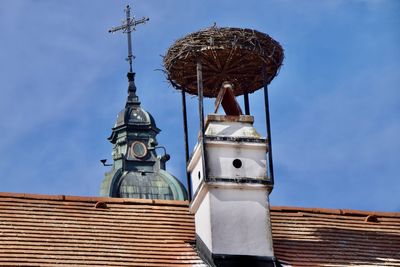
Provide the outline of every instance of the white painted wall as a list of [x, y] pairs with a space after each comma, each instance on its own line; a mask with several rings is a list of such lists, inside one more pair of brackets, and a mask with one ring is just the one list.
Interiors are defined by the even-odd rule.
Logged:
[[[267, 179], [267, 166], [265, 156], [267, 145], [264, 143], [240, 143], [217, 141], [206, 141], [206, 149], [208, 169], [207, 178], [219, 178], [234, 179], [238, 178], [261, 179]], [[203, 173], [202, 160], [200, 156], [200, 150], [198, 146], [196, 149], [190, 162], [188, 168], [191, 178], [193, 192], [197, 192], [196, 191], [204, 177]], [[233, 160], [238, 159], [242, 162], [241, 168], [235, 168], [233, 165]]]
[[[209, 182], [203, 183], [201, 151], [197, 145], [187, 169], [191, 174], [193, 191], [199, 190], [196, 196], [191, 203], [190, 211], [195, 214], [196, 233], [212, 253], [217, 254], [268, 256], [273, 256], [273, 250], [269, 211], [269, 202], [268, 197], [269, 189], [266, 185], [247, 183], [234, 183], [230, 181]], [[238, 179], [244, 178], [251, 179], [267, 179], [266, 158], [267, 145], [257, 132], [252, 125], [253, 120], [252, 116], [243, 116], [235, 118], [225, 118], [219, 115], [208, 115], [210, 119], [207, 123], [206, 136], [252, 137], [248, 140], [239, 142], [231, 141], [206, 141], [206, 157], [208, 168], [207, 178]], [[232, 163], [235, 159], [240, 159], [243, 165], [239, 168], [235, 168]]]
[[[207, 162], [209, 167], [207, 177], [231, 178], [267, 179], [266, 150], [268, 146], [264, 143], [241, 143], [217, 141], [208, 142], [206, 144]], [[235, 168], [233, 165], [233, 160], [238, 159], [242, 162], [241, 168]]]
[[211, 219], [210, 196], [207, 191], [202, 199], [201, 203], [196, 212], [195, 217], [195, 221], [196, 233], [201, 239], [211, 252], [212, 250], [212, 235], [211, 230], [212, 228], [211, 223]]
[[220, 254], [246, 255], [267, 256], [273, 256], [273, 252], [271, 232], [269, 218], [269, 208], [267, 188], [259, 189], [239, 188], [219, 188], [210, 188], [211, 224], [213, 249], [213, 253]]
[[192, 186], [192, 188], [193, 194], [197, 190], [200, 185], [200, 184], [204, 177], [203, 172], [203, 167], [201, 155], [201, 150], [199, 145], [196, 145], [195, 150], [191, 159], [191, 160], [188, 165], [187, 169], [190, 174]]
[[209, 184], [204, 187], [205, 192], [203, 200], [199, 206], [195, 215], [196, 229], [196, 233], [203, 241], [212, 253], [219, 254], [242, 255], [269, 256], [273, 256], [273, 251], [269, 212], [269, 208], [268, 191], [266, 187], [261, 185], [241, 186], [232, 183], [230, 187], [223, 183], [214, 183], [211, 185]]

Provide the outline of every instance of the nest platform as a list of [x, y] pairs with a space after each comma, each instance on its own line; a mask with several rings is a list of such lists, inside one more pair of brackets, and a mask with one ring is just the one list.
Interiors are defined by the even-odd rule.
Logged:
[[240, 95], [247, 93], [251, 93], [269, 83], [277, 74], [283, 62], [284, 54], [281, 45], [267, 34], [251, 29], [211, 27], [188, 35], [176, 41], [169, 49], [164, 58], [164, 66], [167, 78], [176, 89], [182, 90], [190, 94], [197, 95], [197, 76], [196, 67], [198, 59], [202, 64], [203, 86], [203, 95], [207, 97], [216, 97], [223, 82], [228, 81], [234, 84], [234, 95]]

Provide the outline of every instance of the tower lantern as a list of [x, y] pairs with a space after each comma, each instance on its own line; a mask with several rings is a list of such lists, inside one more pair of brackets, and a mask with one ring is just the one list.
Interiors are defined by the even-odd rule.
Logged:
[[[216, 266], [243, 266], [239, 264], [246, 262], [247, 266], [270, 266], [264, 263], [274, 263], [274, 257], [269, 216], [269, 196], [274, 184], [268, 93], [268, 85], [277, 74], [283, 61], [283, 50], [279, 43], [266, 34], [251, 29], [231, 28], [213, 27], [190, 34], [176, 41], [169, 49], [163, 60], [168, 79], [175, 88], [181, 91], [182, 101], [189, 194], [191, 198], [190, 211], [195, 214], [197, 245], [202, 257]], [[198, 95], [198, 102], [200, 131], [198, 141], [189, 160], [187, 115], [186, 114], [186, 94]], [[253, 126], [254, 118], [250, 113], [249, 94], [263, 88], [264, 96], [267, 137], [262, 137]], [[203, 97], [216, 98], [214, 112], [204, 117]], [[244, 95], [244, 114], [235, 97]], [[216, 113], [221, 105], [226, 115], [220, 115]]]

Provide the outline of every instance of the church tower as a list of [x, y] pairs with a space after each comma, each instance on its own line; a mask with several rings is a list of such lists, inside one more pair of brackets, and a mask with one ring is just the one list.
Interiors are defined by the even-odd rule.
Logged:
[[[135, 74], [132, 70], [131, 32], [134, 30], [136, 25], [146, 22], [149, 18], [144, 18], [140, 20], [136, 20], [130, 16], [130, 7], [126, 6], [126, 20], [123, 25], [111, 29], [110, 32], [114, 32], [122, 30], [128, 35], [128, 53], [129, 71], [127, 75], [128, 79], [128, 95], [125, 107], [118, 115], [117, 120], [112, 130], [112, 134], [108, 139], [113, 145], [112, 157], [113, 159], [112, 169], [106, 173], [101, 186], [101, 196], [131, 198], [154, 199], [177, 200], [187, 200], [187, 195], [186, 190], [182, 183], [175, 177], [166, 171], [166, 163], [170, 157], [166, 152], [165, 148], [158, 145], [156, 137], [160, 130], [156, 125], [155, 121], [151, 114], [143, 109], [136, 93], [137, 89], [135, 83]], [[156, 151], [162, 151], [163, 155], [159, 156]]]

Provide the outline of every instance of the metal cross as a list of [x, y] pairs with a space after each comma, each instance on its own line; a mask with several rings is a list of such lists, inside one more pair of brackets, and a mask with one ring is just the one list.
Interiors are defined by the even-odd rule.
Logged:
[[140, 24], [144, 24], [145, 22], [149, 20], [149, 18], [147, 17], [143, 17], [143, 18], [139, 20], [135, 20], [134, 16], [130, 17], [130, 10], [131, 10], [129, 5], [127, 5], [125, 11], [126, 15], [126, 19], [127, 20], [123, 21], [123, 25], [111, 28], [108, 32], [112, 33], [116, 32], [122, 29], [123, 33], [127, 33], [128, 43], [128, 55], [127, 60], [129, 63], [129, 71], [132, 72], [132, 60], [135, 58], [132, 54], [132, 49], [131, 32], [136, 30], [136, 26]]

